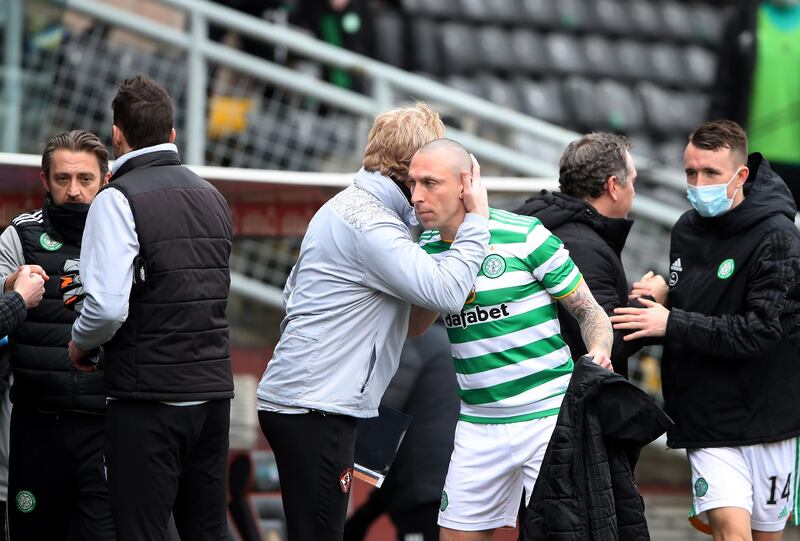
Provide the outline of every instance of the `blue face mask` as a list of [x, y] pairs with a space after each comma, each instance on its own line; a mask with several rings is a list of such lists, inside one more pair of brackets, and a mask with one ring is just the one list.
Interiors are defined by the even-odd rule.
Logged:
[[[736, 177], [741, 169], [740, 167], [727, 183], [704, 186], [687, 186], [687, 197], [689, 201], [699, 214], [704, 217], [714, 217], [725, 213], [730, 210], [733, 204], [733, 198], [727, 198], [727, 190], [728, 186]], [[733, 195], [735, 195], [738, 188]]]

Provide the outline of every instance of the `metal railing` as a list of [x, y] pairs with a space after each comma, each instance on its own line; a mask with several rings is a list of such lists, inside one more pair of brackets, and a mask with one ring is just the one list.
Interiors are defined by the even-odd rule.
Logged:
[[[187, 51], [189, 55], [187, 91], [187, 163], [202, 164], [205, 146], [206, 93], [207, 61], [216, 62], [270, 83], [296, 91], [351, 112], [371, 117], [395, 105], [397, 95], [410, 95], [445, 106], [457, 114], [468, 115], [493, 126], [532, 136], [545, 143], [562, 147], [581, 135], [447, 86], [435, 80], [411, 73], [341, 48], [330, 45], [291, 28], [272, 23], [205, 0], [159, 0], [164, 4], [183, 10], [189, 23], [190, 31], [182, 31], [153, 21], [125, 10], [93, 0], [65, 0], [66, 7], [158, 41]], [[329, 66], [348, 70], [367, 78], [371, 84], [371, 97], [344, 89], [309, 75], [251, 55], [208, 39], [208, 23], [221, 26], [258, 40], [283, 47], [289, 51]], [[532, 158], [524, 153], [467, 132], [448, 128], [450, 136], [462, 142], [483, 158], [525, 176], [557, 176], [555, 164]], [[683, 174], [675, 170], [665, 170], [662, 165], [645, 156], [635, 155], [638, 168], [649, 181], [683, 190]]]
[[[188, 164], [202, 165], [206, 156], [208, 107], [207, 95], [209, 63], [225, 67], [258, 80], [319, 101], [366, 120], [411, 96], [431, 102], [451, 115], [477, 119], [482, 125], [529, 137], [543, 144], [561, 148], [580, 135], [446, 86], [434, 80], [410, 73], [322, 42], [297, 31], [203, 0], [159, 0], [162, 4], [178, 8], [184, 13], [188, 29], [176, 28], [97, 0], [66, 0], [57, 4], [115, 28], [123, 29], [181, 52], [185, 62], [186, 78], [180, 82], [185, 99], [183, 113], [186, 123], [182, 136], [185, 143], [184, 159]], [[371, 94], [365, 95], [338, 87], [311, 75], [246, 53], [208, 38], [210, 23], [262, 41], [280, 46], [297, 55], [307, 57], [322, 64], [355, 72], [368, 81]], [[533, 177], [555, 178], [558, 170], [553, 162], [536, 159], [518, 150], [473, 134], [448, 127], [448, 136], [459, 140], [467, 146], [485, 163], [490, 162], [528, 178]], [[635, 199], [632, 214], [651, 226], [648, 235], [657, 235], [660, 240], [684, 209], [641, 195]], [[233, 279], [233, 290], [249, 291], [251, 297], [271, 305], [279, 301], [279, 290], [242, 275]], [[676, 171], [650, 170], [650, 160], [636, 155], [640, 176], [667, 186], [672, 190], [683, 187], [682, 173]], [[19, 85], [19, 59], [8, 52], [16, 47], [6, 47], [5, 85], [8, 96], [14, 96], [14, 87]], [[533, 186], [524, 177], [505, 180], [503, 191], [519, 194], [532, 194], [543, 186]], [[10, 22], [15, 16], [21, 19], [22, 0], [6, 0], [7, 28], [15, 26]], [[3, 149], [14, 149], [10, 127], [15, 122], [5, 122]], [[220, 168], [214, 179], [237, 173], [232, 168]], [[263, 175], [264, 171], [249, 171], [249, 175]], [[653, 244], [648, 237], [641, 245]], [[6, 99], [4, 105], [17, 103]], [[633, 260], [644, 259], [636, 253]], [[486, 183], [491, 190], [491, 179]]]

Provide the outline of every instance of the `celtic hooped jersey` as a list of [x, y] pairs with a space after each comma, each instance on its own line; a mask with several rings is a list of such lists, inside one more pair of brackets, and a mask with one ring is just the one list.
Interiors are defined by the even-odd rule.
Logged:
[[[549, 232], [536, 218], [517, 215], [503, 210], [491, 209], [489, 223], [491, 236], [489, 252], [482, 265], [473, 290], [460, 313], [443, 315], [451, 344], [461, 403], [461, 420], [478, 423], [505, 423], [525, 421], [557, 414], [573, 370], [569, 349], [561, 336], [555, 300], [573, 293], [583, 278], [560, 240]], [[438, 230], [428, 230], [420, 236], [420, 245], [428, 253], [441, 258], [453, 241], [442, 240]]]

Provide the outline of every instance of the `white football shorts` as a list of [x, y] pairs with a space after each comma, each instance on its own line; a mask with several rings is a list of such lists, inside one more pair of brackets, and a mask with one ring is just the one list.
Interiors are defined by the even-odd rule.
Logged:
[[476, 531], [515, 526], [523, 492], [528, 500], [540, 470], [546, 449], [556, 424], [556, 415], [528, 421], [504, 424], [481, 424], [459, 421], [455, 432], [455, 443], [443, 491], [438, 522], [440, 526], [459, 531]]
[[797, 473], [799, 453], [798, 438], [792, 438], [778, 442], [735, 447], [691, 449], [687, 451], [692, 473], [693, 506], [689, 516], [692, 523], [701, 531], [710, 531], [706, 511], [723, 507], [736, 507], [746, 509], [751, 515], [751, 528], [756, 531], [773, 532], [782, 531], [790, 516], [797, 518]]

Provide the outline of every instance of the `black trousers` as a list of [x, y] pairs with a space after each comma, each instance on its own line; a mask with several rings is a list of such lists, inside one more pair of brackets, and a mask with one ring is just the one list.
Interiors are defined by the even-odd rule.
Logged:
[[288, 541], [338, 541], [342, 539], [350, 488], [355, 445], [356, 419], [348, 416], [314, 413], [295, 415], [274, 413], [261, 411], [259, 415], [260, 426], [274, 453], [279, 474], [282, 498], [288, 531]]
[[176, 526], [181, 538], [188, 541], [222, 541], [227, 537], [227, 464], [230, 411], [230, 400], [216, 400], [193, 406], [172, 406], [158, 402], [110, 400], [106, 416], [106, 444], [105, 449], [112, 508], [118, 541], [165, 541], [170, 511], [174, 514]]
[[108, 488], [105, 477], [103, 459], [104, 415], [73, 413], [46, 414], [20, 407], [14, 407], [11, 414], [8, 503], [9, 534], [11, 541], [58, 541], [62, 540], [89, 541], [114, 541], [114, 532]]

